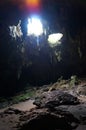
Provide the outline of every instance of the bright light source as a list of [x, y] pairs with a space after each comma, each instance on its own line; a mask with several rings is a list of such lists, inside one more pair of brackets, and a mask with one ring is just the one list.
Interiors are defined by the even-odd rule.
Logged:
[[40, 36], [43, 32], [43, 27], [41, 22], [40, 19], [36, 18], [30, 18], [28, 19], [27, 32], [28, 37], [29, 35]]
[[51, 47], [53, 47], [59, 44], [61, 44], [61, 42], [60, 41], [63, 36], [63, 34], [61, 33], [53, 33], [55, 34], [50, 34], [48, 37], [48, 42]]

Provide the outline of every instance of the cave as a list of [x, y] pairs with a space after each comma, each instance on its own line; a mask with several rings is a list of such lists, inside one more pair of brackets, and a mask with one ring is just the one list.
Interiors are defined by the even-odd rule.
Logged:
[[[32, 13], [30, 8], [28, 12], [27, 10], [20, 9], [18, 3], [4, 2], [1, 3], [1, 7], [0, 12], [1, 16], [0, 27], [1, 28], [0, 35], [1, 39], [0, 40], [0, 73], [0, 87], [1, 85], [0, 91], [3, 96], [4, 89], [6, 89], [6, 93], [12, 93], [12, 89], [16, 93], [17, 89], [21, 90], [26, 84], [37, 85], [39, 86], [47, 84], [54, 83], [62, 76], [65, 79], [70, 78], [72, 74], [73, 75], [77, 75], [79, 77], [85, 77], [86, 71], [86, 53], [85, 49], [86, 45], [85, 46], [86, 38], [86, 12], [85, 5], [86, 5], [84, 1], [83, 2], [79, 0], [76, 3], [75, 1], [57, 0], [55, 2], [46, 0], [48, 1], [43, 0], [41, 4], [42, 7], [40, 11], [33, 9], [38, 12], [36, 14], [40, 14], [42, 18], [45, 31], [42, 35], [43, 36], [39, 36], [39, 41], [37, 41], [37, 37], [32, 36], [32, 35], [28, 37], [26, 33], [27, 33], [27, 19], [29, 15], [34, 14], [32, 10]], [[17, 25], [17, 24], [20, 18], [21, 20], [21, 26], [23, 34], [22, 40], [18, 38], [16, 40], [12, 38], [9, 34], [9, 25]], [[62, 39], [61, 40], [61, 44], [53, 47], [51, 47], [48, 43], [47, 39], [50, 34], [54, 34], [55, 33], [62, 33], [63, 35]], [[38, 47], [37, 42], [39, 42], [39, 46]]]

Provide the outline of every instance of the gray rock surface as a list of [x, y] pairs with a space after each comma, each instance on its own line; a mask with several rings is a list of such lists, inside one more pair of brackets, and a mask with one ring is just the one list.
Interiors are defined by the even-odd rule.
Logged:
[[67, 92], [54, 90], [54, 91], [44, 93], [39, 97], [36, 98], [34, 102], [34, 104], [38, 106], [39, 107], [44, 107], [53, 108], [60, 105], [72, 105], [79, 104], [79, 102], [78, 98], [72, 95]]

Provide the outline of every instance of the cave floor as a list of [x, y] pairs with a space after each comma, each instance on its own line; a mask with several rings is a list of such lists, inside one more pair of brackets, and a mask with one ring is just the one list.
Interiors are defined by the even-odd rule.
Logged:
[[[21, 128], [21, 124], [24, 124], [26, 121], [26, 119], [24, 120], [24, 117], [28, 116], [28, 114], [32, 113], [33, 111], [33, 114], [35, 109], [35, 113], [37, 111], [44, 111], [42, 112], [46, 111], [46, 107], [45, 109], [43, 108], [37, 108], [37, 106], [33, 104], [34, 100], [35, 99], [27, 99], [27, 100], [20, 102], [16, 104], [11, 105], [7, 107], [0, 109], [0, 130], [19, 130], [17, 129]], [[79, 120], [79, 122], [76, 128], [74, 129], [77, 130], [86, 130], [86, 95], [85, 91], [86, 89], [84, 89], [84, 91], [83, 92], [83, 88], [85, 88], [86, 82], [85, 80], [83, 81], [81, 81], [79, 85], [76, 85], [76, 90], [78, 94], [77, 95], [78, 100], [79, 98], [80, 103], [75, 105], [60, 105], [59, 104], [58, 109], [65, 110], [71, 113], [75, 118]], [[46, 92], [47, 90], [49, 91], [53, 91], [53, 87], [55, 92], [55, 89], [56, 83], [54, 84], [48, 86], [47, 84], [47, 87]], [[39, 87], [41, 88], [37, 91], [37, 95], [39, 95], [44, 92], [45, 94], [45, 89], [40, 89], [43, 87]], [[59, 84], [64, 86], [64, 88], [66, 87], [68, 83], [63, 83], [65, 84]], [[68, 91], [73, 94], [74, 88], [69, 90]], [[21, 116], [22, 118], [23, 120], [21, 120]], [[25, 128], [21, 129], [24, 130], [24, 129]], [[78, 92], [79, 90], [79, 94]], [[63, 90], [63, 87], [62, 88]]]

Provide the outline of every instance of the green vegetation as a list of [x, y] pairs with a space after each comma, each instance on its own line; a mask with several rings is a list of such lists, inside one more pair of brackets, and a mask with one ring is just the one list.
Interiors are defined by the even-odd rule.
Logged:
[[11, 98], [12, 102], [15, 103], [16, 103], [27, 100], [34, 97], [35, 96], [35, 92], [34, 91], [30, 91], [30, 92], [23, 93], [15, 96]]
[[75, 85], [79, 83], [79, 81], [76, 75], [72, 75], [74, 76], [71, 76], [69, 84], [70, 87], [74, 87]]
[[15, 96], [7, 98], [1, 97], [0, 98], [0, 108], [3, 108], [10, 105], [21, 102], [22, 101], [29, 100], [27, 99], [35, 98], [36, 93], [36, 89], [34, 88], [29, 88], [25, 89], [25, 90], [21, 92], [16, 94]]

